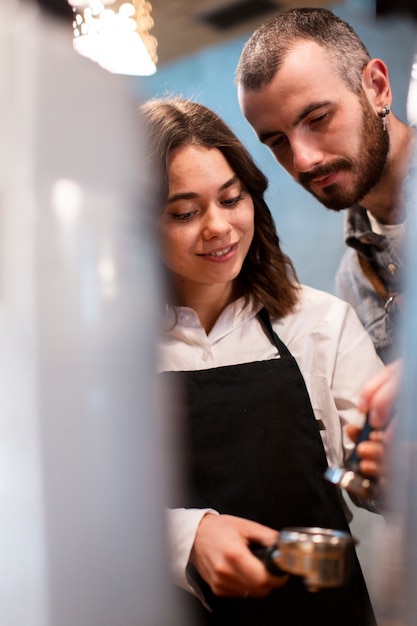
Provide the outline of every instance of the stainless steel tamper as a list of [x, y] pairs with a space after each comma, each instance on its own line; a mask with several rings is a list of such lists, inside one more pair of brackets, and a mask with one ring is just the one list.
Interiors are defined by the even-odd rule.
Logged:
[[361, 432], [351, 455], [343, 467], [328, 467], [324, 475], [325, 479], [333, 484], [341, 487], [351, 494], [362, 498], [371, 499], [377, 498], [379, 491], [379, 485], [377, 480], [365, 477], [360, 473], [358, 468], [359, 464], [359, 458], [357, 452], [358, 445], [362, 442], [368, 440], [369, 436], [373, 429], [370, 425], [367, 414], [365, 425]]

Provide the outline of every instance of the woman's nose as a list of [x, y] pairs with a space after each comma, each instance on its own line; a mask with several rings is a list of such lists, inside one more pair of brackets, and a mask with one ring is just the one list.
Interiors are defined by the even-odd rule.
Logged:
[[231, 230], [231, 226], [228, 220], [227, 210], [216, 205], [211, 205], [207, 210], [205, 215], [204, 222], [203, 234], [205, 238], [209, 238], [222, 235]]

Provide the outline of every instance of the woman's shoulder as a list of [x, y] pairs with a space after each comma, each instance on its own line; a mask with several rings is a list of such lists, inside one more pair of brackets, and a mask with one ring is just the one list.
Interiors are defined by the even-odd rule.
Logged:
[[314, 334], [335, 338], [348, 330], [354, 334], [359, 334], [364, 330], [355, 312], [349, 304], [333, 294], [305, 285], [301, 285], [298, 302], [293, 312], [277, 322], [277, 330], [281, 329], [282, 333], [292, 338]]
[[307, 285], [301, 284], [299, 300], [297, 309], [302, 310], [306, 308], [330, 308], [341, 311], [346, 311], [351, 309], [350, 305], [339, 297], [333, 294]]
[[274, 323], [274, 328], [277, 333], [286, 344], [294, 356], [310, 370], [325, 371], [330, 374], [337, 363], [347, 361], [342, 357], [355, 353], [360, 360], [373, 372], [378, 366], [379, 360], [375, 352], [371, 339], [361, 323], [354, 309], [346, 302], [334, 295], [308, 286], [302, 286], [298, 305], [296, 310], [285, 318]]

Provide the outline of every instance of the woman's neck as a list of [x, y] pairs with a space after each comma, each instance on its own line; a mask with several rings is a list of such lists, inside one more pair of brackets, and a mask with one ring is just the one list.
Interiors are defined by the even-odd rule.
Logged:
[[236, 280], [232, 283], [209, 285], [203, 285], [194, 288], [186, 293], [181, 288], [177, 290], [178, 297], [177, 302], [178, 305], [185, 306], [192, 308], [197, 314], [203, 327], [208, 335], [212, 329], [223, 310], [240, 295]]

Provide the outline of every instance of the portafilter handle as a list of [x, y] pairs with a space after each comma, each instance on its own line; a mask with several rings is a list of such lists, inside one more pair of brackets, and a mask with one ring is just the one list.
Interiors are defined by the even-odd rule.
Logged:
[[329, 467], [325, 472], [324, 476], [327, 481], [344, 489], [352, 495], [358, 496], [362, 498], [373, 499], [377, 498], [379, 494], [379, 485], [378, 480], [366, 477], [361, 474], [359, 470], [359, 457], [357, 451], [359, 444], [369, 439], [369, 436], [373, 429], [369, 421], [369, 416], [367, 415], [364, 427], [360, 433], [352, 453], [343, 467]]
[[279, 558], [280, 553], [278, 543], [266, 546], [253, 542], [248, 545], [252, 553], [263, 562], [267, 570], [271, 575], [280, 577], [286, 575], [287, 573], [277, 565]]
[[357, 452], [358, 445], [363, 442], [368, 440], [370, 433], [374, 430], [370, 424], [369, 417], [367, 413], [365, 424], [355, 444], [354, 449], [347, 462], [347, 468], [355, 472], [356, 473], [360, 473], [358, 468], [360, 459]]

